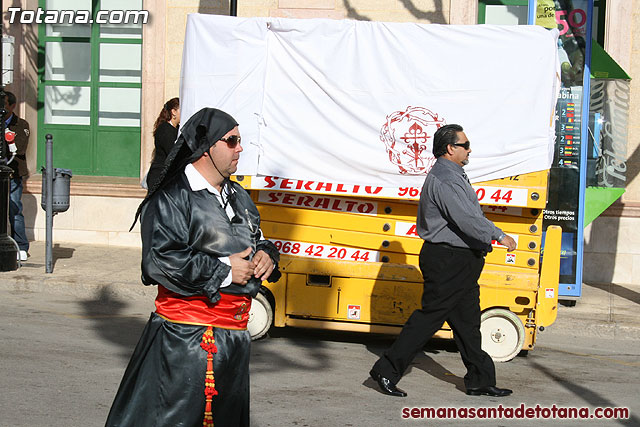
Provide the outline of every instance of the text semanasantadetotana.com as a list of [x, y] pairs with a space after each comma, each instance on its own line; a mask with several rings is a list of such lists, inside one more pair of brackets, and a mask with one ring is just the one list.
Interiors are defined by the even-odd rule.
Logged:
[[402, 409], [402, 418], [407, 419], [482, 419], [628, 419], [630, 415], [629, 409], [625, 407], [598, 407], [593, 409], [586, 407], [565, 407], [554, 405], [548, 407], [537, 404], [533, 406], [522, 405], [515, 407], [506, 407], [502, 405], [495, 407], [462, 407], [458, 408], [452, 407], [406, 407]]
[[39, 7], [35, 10], [26, 10], [19, 7], [10, 7], [6, 10], [9, 12], [9, 24], [19, 23], [24, 24], [88, 24], [137, 24], [140, 22], [145, 25], [148, 21], [149, 13], [147, 10], [98, 10], [93, 19], [91, 11], [87, 10], [46, 10]]

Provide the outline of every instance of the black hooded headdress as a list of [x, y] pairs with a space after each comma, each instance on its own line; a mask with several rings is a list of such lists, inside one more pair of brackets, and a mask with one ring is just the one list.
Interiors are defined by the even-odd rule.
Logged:
[[167, 156], [159, 176], [154, 185], [148, 189], [148, 193], [138, 208], [130, 231], [135, 225], [143, 207], [156, 191], [163, 187], [181, 173], [187, 165], [197, 160], [218, 141], [238, 124], [233, 117], [223, 111], [213, 108], [203, 108], [193, 115], [189, 119], [181, 128], [181, 133], [178, 139]]

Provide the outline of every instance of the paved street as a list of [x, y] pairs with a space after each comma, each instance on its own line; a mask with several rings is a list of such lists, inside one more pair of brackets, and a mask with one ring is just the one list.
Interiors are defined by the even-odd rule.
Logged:
[[[390, 344], [390, 337], [295, 330], [279, 331], [277, 336], [253, 343], [251, 368], [252, 394], [252, 426], [351, 426], [432, 425], [430, 420], [405, 420], [401, 419], [403, 407], [459, 407], [541, 405], [600, 407], [627, 406], [632, 411], [630, 420], [558, 421], [558, 425], [640, 425], [640, 402], [638, 398], [640, 379], [640, 341], [596, 338], [551, 328], [540, 335], [537, 348], [526, 357], [519, 357], [508, 363], [497, 365], [498, 385], [514, 388], [514, 396], [502, 399], [467, 396], [462, 392], [464, 369], [452, 341], [431, 342], [423, 355], [419, 355], [399, 385], [410, 394], [404, 399], [387, 397], [378, 392], [367, 373], [379, 353]], [[121, 300], [107, 293], [93, 298], [4, 289], [0, 287], [0, 390], [0, 426], [102, 426], [129, 357], [153, 306], [150, 299]], [[517, 421], [506, 420], [473, 421], [473, 425], [540, 425], [540, 420]], [[460, 425], [461, 420], [441, 420], [436, 425]]]

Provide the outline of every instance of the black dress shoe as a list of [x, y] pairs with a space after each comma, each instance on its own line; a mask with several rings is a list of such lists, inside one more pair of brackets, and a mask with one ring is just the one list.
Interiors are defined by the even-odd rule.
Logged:
[[378, 384], [380, 388], [383, 393], [388, 395], [400, 397], [406, 397], [407, 393], [400, 389], [396, 387], [396, 385], [390, 380], [382, 376], [374, 370], [370, 370], [370, 375]]
[[512, 390], [504, 388], [500, 388], [493, 386], [484, 386], [486, 387], [472, 388], [468, 388], [466, 392], [467, 395], [475, 395], [473, 396], [485, 395], [497, 397], [503, 397], [512, 394]]

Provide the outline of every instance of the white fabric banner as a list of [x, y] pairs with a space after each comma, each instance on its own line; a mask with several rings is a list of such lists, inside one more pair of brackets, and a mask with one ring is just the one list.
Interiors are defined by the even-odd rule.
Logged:
[[193, 14], [188, 16], [181, 79], [182, 123], [202, 107], [217, 107], [231, 114], [239, 122], [244, 148], [237, 174], [394, 187], [420, 187], [433, 162], [432, 140], [435, 129], [444, 124], [462, 124], [473, 148], [466, 173], [474, 183], [550, 168], [553, 156], [554, 111], [559, 83], [559, 68], [556, 43], [558, 33], [536, 26], [465, 26], [347, 21], [317, 19], [243, 18]]

